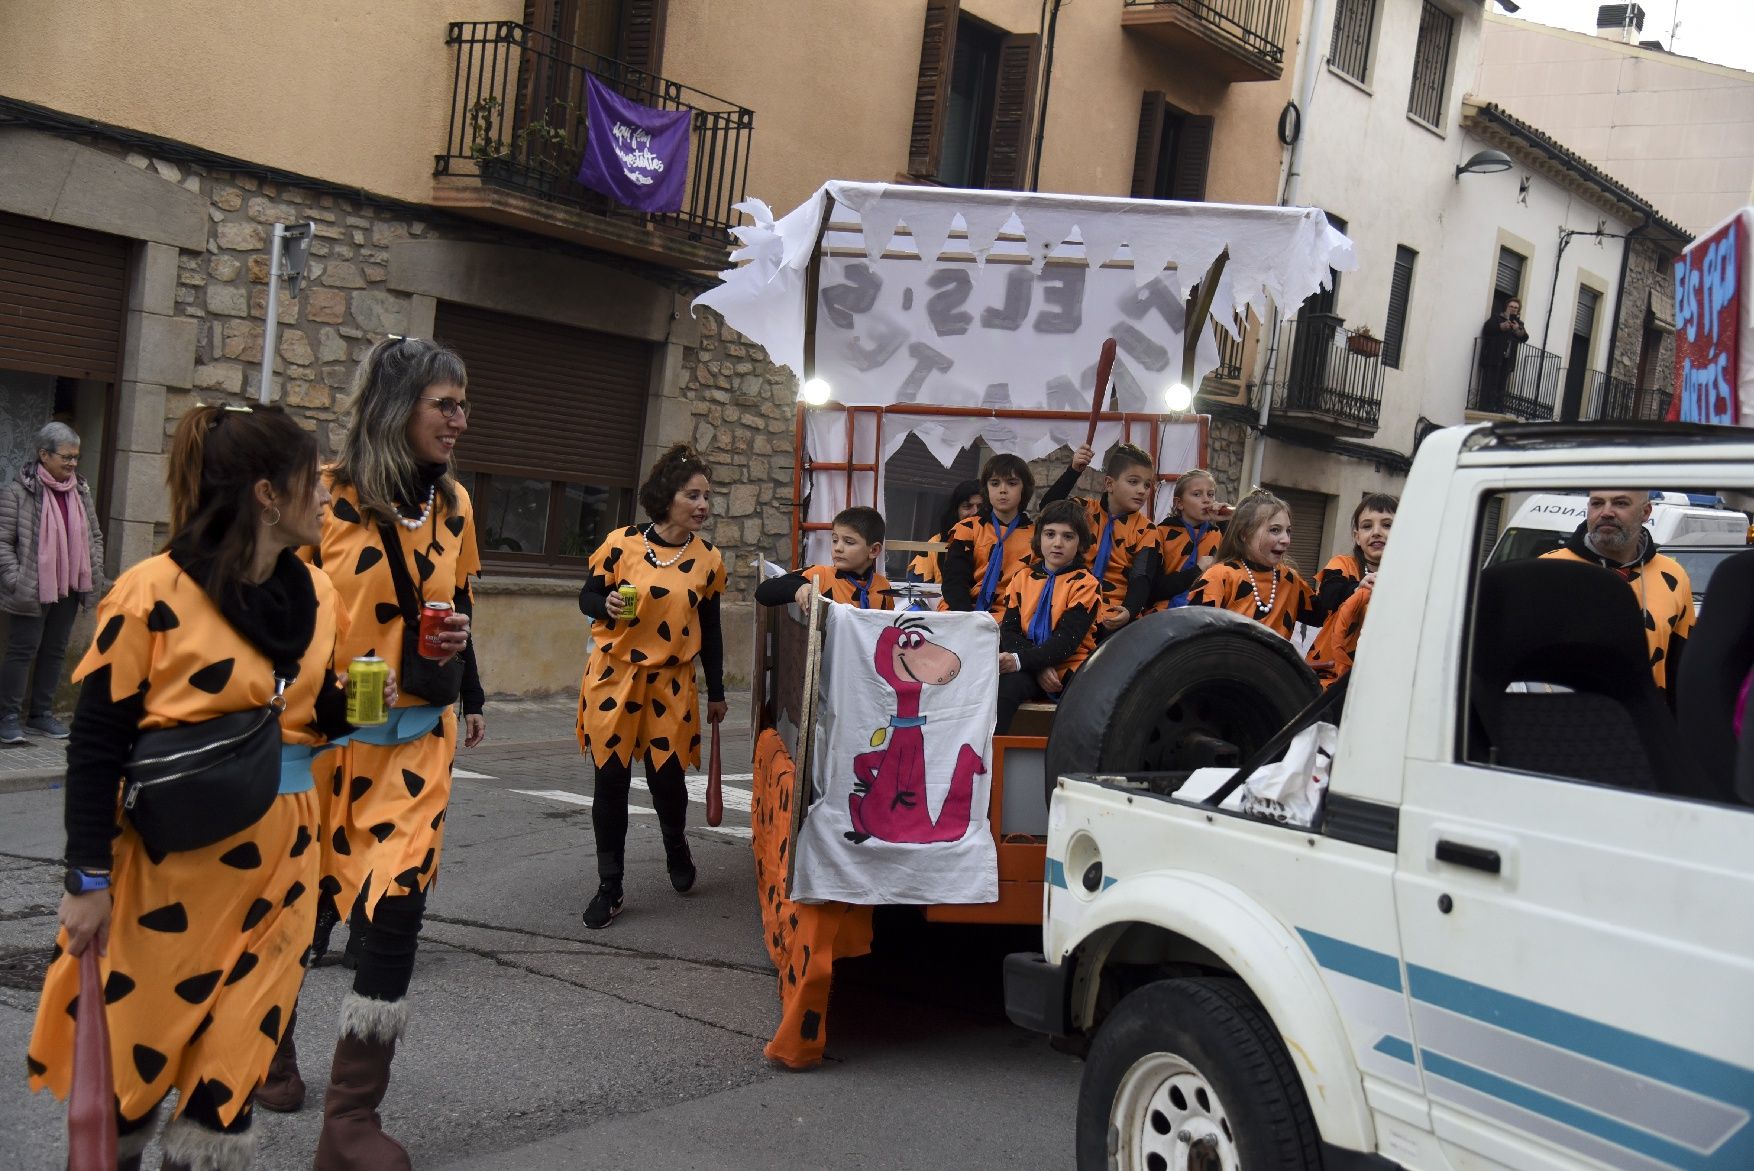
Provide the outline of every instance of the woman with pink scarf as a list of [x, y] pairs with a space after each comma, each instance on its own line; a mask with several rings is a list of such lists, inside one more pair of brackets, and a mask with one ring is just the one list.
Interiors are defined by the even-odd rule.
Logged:
[[103, 543], [89, 484], [76, 474], [80, 451], [80, 436], [64, 423], [50, 422], [37, 434], [37, 460], [0, 488], [0, 607], [8, 616], [7, 646], [0, 670], [0, 744], [24, 743], [28, 734], [57, 739], [67, 738], [69, 729], [54, 716], [53, 705], [73, 624], [80, 608], [92, 609], [103, 591]]

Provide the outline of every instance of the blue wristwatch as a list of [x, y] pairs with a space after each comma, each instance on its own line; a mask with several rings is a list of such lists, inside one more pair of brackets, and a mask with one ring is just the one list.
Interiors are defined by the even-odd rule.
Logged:
[[64, 888], [69, 894], [80, 895], [110, 888], [110, 877], [107, 873], [101, 874], [89, 872], [75, 867], [68, 867], [64, 879]]

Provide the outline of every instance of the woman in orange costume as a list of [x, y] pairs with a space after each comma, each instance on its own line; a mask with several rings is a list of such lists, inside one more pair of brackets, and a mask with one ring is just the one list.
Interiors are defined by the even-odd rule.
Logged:
[[[387, 1090], [397, 1040], [405, 1029], [409, 988], [428, 889], [438, 873], [457, 737], [456, 699], [464, 698], [467, 746], [478, 744], [486, 732], [470, 637], [469, 577], [480, 571], [471, 500], [450, 472], [454, 445], [467, 429], [466, 370], [455, 352], [428, 340], [392, 337], [374, 345], [356, 372], [353, 417], [339, 461], [327, 471], [335, 497], [314, 556], [332, 578], [350, 622], [341, 648], [344, 661], [371, 654], [403, 667], [401, 697], [384, 725], [362, 729], [348, 744], [318, 759], [313, 769], [324, 804], [322, 892], [336, 909], [361, 904], [358, 960], [352, 991], [344, 998], [315, 1162], [318, 1171], [393, 1171], [410, 1166], [402, 1147], [380, 1130], [377, 1110]], [[398, 593], [411, 594], [406, 607], [440, 601], [453, 607], [440, 641], [451, 680], [420, 683], [404, 654], [406, 622]], [[269, 1088], [281, 1109], [296, 1109], [304, 1096], [289, 1041]]]
[[[633, 762], [644, 759], [649, 791], [659, 820], [670, 881], [679, 894], [691, 889], [697, 876], [685, 836], [687, 801], [685, 768], [698, 767], [701, 731], [697, 716], [696, 659], [706, 670], [709, 722], [720, 723], [727, 709], [723, 679], [723, 639], [718, 609], [727, 574], [718, 550], [699, 533], [711, 515], [711, 485], [707, 466], [687, 444], [677, 444], [659, 458], [640, 489], [640, 502], [650, 522], [621, 529], [604, 541], [589, 559], [591, 576], [579, 595], [580, 610], [592, 620], [593, 648], [583, 677], [577, 731], [581, 749], [589, 753], [595, 768], [592, 816], [600, 884], [582, 916], [586, 928], [604, 929], [623, 908], [624, 853]], [[628, 585], [636, 592], [629, 618], [621, 590]]]
[[[340, 611], [329, 580], [289, 551], [317, 538], [328, 493], [318, 477], [316, 444], [281, 411], [200, 407], [184, 416], [173, 440], [169, 464], [174, 534], [166, 551], [127, 570], [98, 608], [96, 640], [75, 673], [83, 683], [69, 747], [66, 795], [68, 891], [60, 907], [61, 932], [44, 987], [27, 1056], [32, 1087], [65, 1096], [71, 1084], [79, 955], [94, 945], [101, 957], [118, 1111], [118, 1167], [137, 1170], [158, 1105], [175, 1088], [179, 1101], [162, 1137], [166, 1168], [244, 1169], [253, 1153], [252, 1101], [295, 1004], [316, 903], [318, 805], [309, 778], [309, 746], [350, 731], [333, 667]], [[281, 769], [280, 794], [257, 823], [205, 847], [167, 853], [150, 850], [117, 805], [123, 770], [140, 732], [262, 708], [276, 695], [277, 677], [285, 681], [282, 737], [295, 766]]]
[[1288, 640], [1299, 622], [1312, 623], [1319, 620], [1314, 608], [1314, 591], [1293, 567], [1284, 563], [1291, 541], [1291, 519], [1287, 504], [1270, 493], [1257, 490], [1237, 505], [1216, 555], [1216, 561], [1205, 570], [1189, 592], [1187, 604], [1221, 607], [1257, 620]]

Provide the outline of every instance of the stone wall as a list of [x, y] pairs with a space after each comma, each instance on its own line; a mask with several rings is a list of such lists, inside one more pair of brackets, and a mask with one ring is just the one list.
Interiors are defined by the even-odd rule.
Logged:
[[716, 508], [709, 537], [723, 550], [735, 592], [746, 592], [755, 579], [750, 564], [759, 555], [783, 564], [789, 561], [793, 494], [796, 381], [788, 367], [775, 365], [761, 347], [730, 328], [714, 311], [698, 311], [699, 345], [684, 348], [679, 394], [687, 403], [692, 419], [691, 442], [713, 468]]
[[[1630, 242], [1614, 352], [1610, 357], [1609, 375], [1636, 386], [1649, 307], [1653, 300], [1660, 306], [1672, 307], [1674, 302], [1673, 256], [1650, 241], [1636, 238]], [[1649, 364], [1643, 389], [1655, 388], [1666, 393], [1673, 389], [1675, 345], [1673, 332], [1664, 332], [1654, 361]]]
[[1220, 499], [1230, 501], [1239, 500], [1252, 485], [1243, 484], [1245, 452], [1250, 428], [1244, 423], [1218, 418], [1212, 418], [1208, 434], [1208, 466], [1218, 483]]

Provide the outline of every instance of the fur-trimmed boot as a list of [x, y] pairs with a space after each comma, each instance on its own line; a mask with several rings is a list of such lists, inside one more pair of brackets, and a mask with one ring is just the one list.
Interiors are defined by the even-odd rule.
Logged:
[[305, 1101], [307, 1090], [299, 1071], [294, 1036], [298, 1012], [295, 1007], [289, 1018], [263, 1083], [256, 1091], [253, 1100], [257, 1106], [278, 1113], [299, 1112]]
[[117, 1171], [141, 1171], [143, 1154], [153, 1135], [153, 1127], [149, 1118], [133, 1132], [119, 1132], [117, 1139]]
[[208, 1129], [185, 1117], [177, 1117], [168, 1124], [160, 1136], [164, 1154], [162, 1171], [248, 1171], [255, 1152], [256, 1138], [253, 1128], [237, 1133], [222, 1133]]
[[340, 1031], [325, 1099], [323, 1124], [317, 1147], [314, 1171], [413, 1171], [405, 1149], [382, 1132], [378, 1109], [386, 1093], [396, 1044], [406, 1025], [406, 1002], [376, 1000], [349, 991], [342, 1005]]

